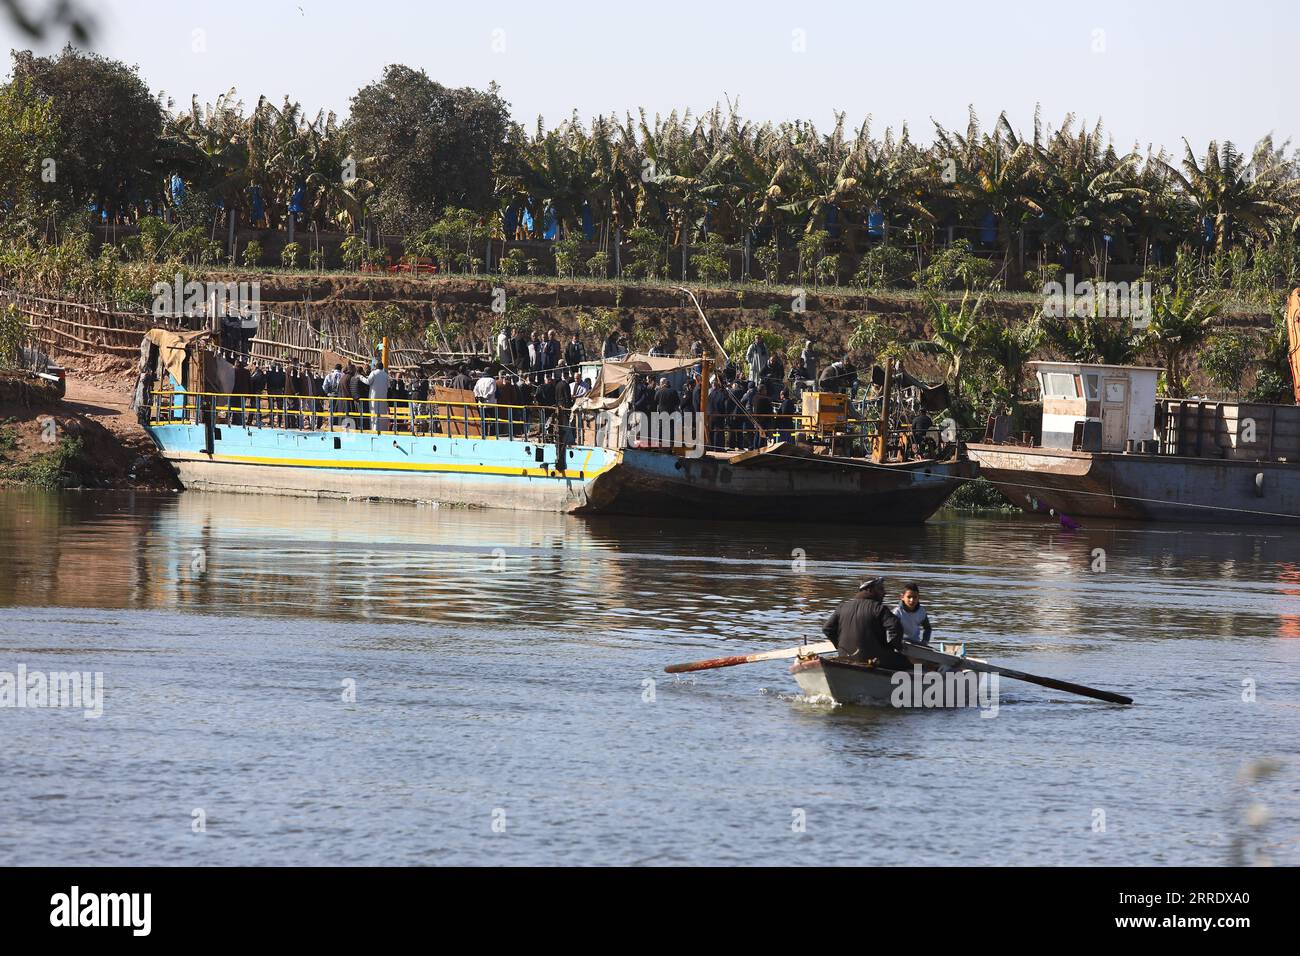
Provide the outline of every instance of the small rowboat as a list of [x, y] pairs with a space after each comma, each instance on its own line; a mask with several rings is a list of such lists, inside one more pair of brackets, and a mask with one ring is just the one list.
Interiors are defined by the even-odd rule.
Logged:
[[966, 656], [964, 644], [940, 641], [933, 646], [903, 641], [902, 653], [914, 664], [911, 671], [880, 668], [871, 663], [839, 657], [834, 643], [828, 640], [801, 646], [666, 665], [666, 673], [682, 674], [771, 660], [798, 658], [790, 671], [807, 696], [842, 703], [886, 705], [897, 707], [949, 707], [978, 706], [996, 715], [998, 679], [1004, 677], [1111, 703], [1128, 705], [1134, 702], [1125, 695], [1049, 677], [1032, 674]]
[[963, 644], [942, 642], [936, 647], [906, 644], [904, 654], [921, 666], [921, 670], [904, 671], [875, 666], [866, 662], [830, 655], [809, 654], [799, 659], [789, 668], [804, 695], [815, 702], [874, 706], [896, 706], [957, 707], [982, 705], [976, 672], [963, 666], [967, 659]]

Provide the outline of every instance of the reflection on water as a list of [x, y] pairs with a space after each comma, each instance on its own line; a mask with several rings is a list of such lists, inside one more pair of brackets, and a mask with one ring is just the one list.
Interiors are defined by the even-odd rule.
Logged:
[[[103, 721], [66, 720], [64, 714], [0, 711], [17, 814], [0, 839], [14, 857], [89, 845], [122, 862], [801, 862], [912, 862], [945, 862], [945, 852], [880, 839], [929, 823], [1004, 836], [953, 862], [1222, 863], [1235, 823], [1223, 812], [1237, 767], [1257, 756], [1284, 758], [1283, 793], [1294, 788], [1294, 741], [1300, 726], [1300, 531], [1096, 524], [1074, 534], [1025, 516], [971, 519], [945, 513], [917, 529], [654, 521], [190, 493], [166, 496], [5, 492], [0, 497], [0, 671], [16, 663], [104, 668], [110, 693]], [[870, 572], [919, 582], [938, 633], [1011, 666], [1131, 693], [1138, 707], [1113, 709], [1005, 681], [999, 717], [824, 708], [805, 704], [779, 662], [669, 679], [663, 664], [816, 636], [821, 619]], [[100, 842], [111, 813], [94, 802], [52, 811], [50, 793], [75, 800], [90, 779], [114, 794], [129, 819], [111, 845]], [[1294, 801], [1276, 806], [1266, 841], [1277, 861], [1296, 862]], [[220, 839], [192, 841], [188, 813], [202, 799], [221, 809]], [[499, 805], [521, 821], [511, 840], [486, 845], [484, 819]], [[339, 704], [340, 680], [351, 675], [362, 689], [355, 704]], [[793, 835], [791, 809], [805, 809], [809, 831]], [[1105, 809], [1112, 836], [1091, 829], [1096, 808]]]
[[868, 571], [921, 582], [929, 606], [947, 631], [982, 639], [1121, 638], [1137, 631], [1225, 637], [1270, 631], [1280, 637], [1300, 637], [1300, 573], [1295, 562], [1300, 536], [1289, 530], [1243, 532], [1131, 525], [1064, 531], [1030, 518], [961, 519], [950, 515], [917, 528], [869, 528], [581, 518], [556, 515], [194, 493], [170, 496], [9, 493], [0, 498], [0, 538], [8, 542], [0, 604], [184, 610], [199, 612], [541, 626], [562, 629], [688, 633], [762, 641], [809, 630], [829, 603], [847, 594]]

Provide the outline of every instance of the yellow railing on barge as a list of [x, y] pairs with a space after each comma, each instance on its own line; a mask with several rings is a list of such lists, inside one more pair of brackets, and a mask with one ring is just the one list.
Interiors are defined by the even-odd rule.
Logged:
[[[577, 437], [594, 426], [597, 412], [549, 406], [437, 400], [346, 398], [341, 397], [154, 390], [142, 420], [151, 425], [208, 423], [233, 427], [355, 432], [416, 436], [421, 435], [516, 440], [554, 440], [555, 429], [565, 429], [568, 442], [577, 443]], [[791, 439], [825, 445], [834, 455], [869, 455], [879, 425], [875, 420], [849, 419], [832, 434], [816, 428], [811, 417], [800, 414], [764, 414], [737, 412], [707, 417], [706, 447], [722, 451], [761, 447], [773, 441]], [[893, 432], [911, 444], [910, 429], [905, 425]]]

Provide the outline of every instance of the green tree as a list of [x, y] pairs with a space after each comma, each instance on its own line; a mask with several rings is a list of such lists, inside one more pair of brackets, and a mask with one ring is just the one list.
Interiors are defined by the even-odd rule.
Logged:
[[114, 212], [125, 210], [142, 197], [155, 195], [163, 115], [161, 108], [136, 70], [119, 62], [75, 50], [69, 45], [56, 57], [37, 57], [29, 51], [13, 52], [13, 81], [27, 85], [50, 106], [58, 132], [55, 153], [57, 190], [67, 204], [81, 208], [90, 202]]
[[1200, 354], [1201, 366], [1215, 384], [1233, 397], [1238, 397], [1241, 392], [1244, 376], [1259, 348], [1260, 344], [1256, 337], [1243, 330], [1221, 329], [1211, 334]]
[[1300, 183], [1292, 166], [1273, 144], [1271, 137], [1265, 137], [1256, 146], [1250, 159], [1243, 155], [1230, 140], [1220, 146], [1215, 142], [1210, 143], [1203, 160], [1199, 160], [1187, 142], [1181, 171], [1166, 163], [1168, 170], [1200, 212], [1213, 220], [1215, 251], [1222, 253], [1235, 241], [1248, 237], [1268, 239], [1295, 228], [1300, 214]]
[[941, 301], [932, 295], [927, 296], [927, 311], [932, 332], [930, 340], [914, 343], [915, 349], [937, 355], [945, 368], [945, 377], [952, 390], [954, 400], [959, 401], [963, 398], [963, 377], [969, 358], [976, 353], [984, 339], [982, 308], [984, 298], [982, 294], [972, 299], [972, 292], [967, 289], [957, 307], [947, 301]]
[[691, 261], [700, 280], [708, 282], [725, 282], [730, 278], [731, 272], [726, 245], [718, 235], [711, 235], [703, 247], [692, 254]]
[[365, 86], [352, 99], [347, 129], [358, 153], [360, 172], [377, 184], [376, 211], [393, 228], [410, 231], [428, 227], [445, 207], [455, 206], [483, 213], [492, 208], [495, 189], [494, 170], [503, 153], [509, 124], [508, 105], [492, 85], [487, 91], [448, 88], [431, 80], [425, 72], [400, 65], [389, 65], [380, 81]]
[[30, 81], [16, 80], [0, 88], [0, 183], [4, 184], [8, 203], [0, 205], [0, 229], [12, 236], [18, 233], [32, 234], [42, 226], [43, 212], [48, 209], [57, 187], [46, 181], [50, 175], [46, 170], [57, 171], [57, 165], [51, 166], [59, 138], [53, 111], [49, 102], [36, 94]]
[[1222, 298], [1216, 290], [1195, 289], [1190, 283], [1179, 282], [1172, 288], [1158, 289], [1153, 296], [1150, 321], [1141, 336], [1142, 345], [1153, 354], [1164, 370], [1165, 391], [1169, 397], [1180, 398], [1187, 394], [1187, 361], [1209, 335], [1222, 307]]

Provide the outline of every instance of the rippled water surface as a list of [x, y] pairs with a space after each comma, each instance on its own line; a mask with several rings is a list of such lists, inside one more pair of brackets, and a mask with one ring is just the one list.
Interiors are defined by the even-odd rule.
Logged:
[[[99, 720], [72, 709], [0, 708], [1, 857], [18, 864], [853, 863], [1219, 864], [1260, 855], [1276, 863], [1300, 863], [1296, 744], [1300, 736], [1300, 532], [1185, 526], [1091, 526], [1073, 534], [1032, 517], [972, 518], [944, 512], [924, 527], [907, 529], [602, 519], [189, 493], [160, 497], [0, 491], [0, 672], [102, 671], [106, 692]], [[1018, 669], [1124, 692], [1138, 703], [1123, 709], [1004, 679], [998, 714], [821, 707], [802, 700], [782, 661], [674, 677], [661, 672], [671, 662], [785, 646], [809, 634], [868, 571], [920, 581], [939, 636], [964, 638], [971, 652]]]

